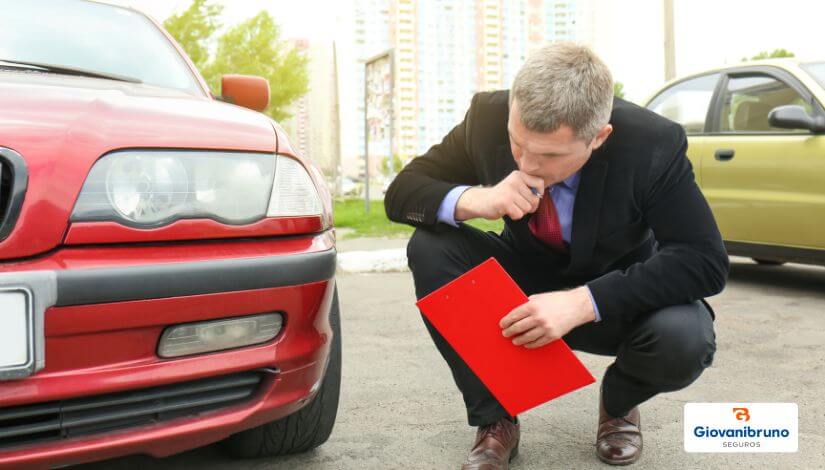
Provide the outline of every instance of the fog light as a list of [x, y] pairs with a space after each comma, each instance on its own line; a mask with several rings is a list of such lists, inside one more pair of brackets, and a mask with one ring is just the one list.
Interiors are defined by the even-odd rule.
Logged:
[[283, 322], [282, 315], [277, 313], [266, 314], [219, 320], [177, 325], [166, 329], [161, 336], [158, 349], [158, 355], [165, 358], [182, 356], [229, 349], [263, 343], [272, 339], [280, 332]]

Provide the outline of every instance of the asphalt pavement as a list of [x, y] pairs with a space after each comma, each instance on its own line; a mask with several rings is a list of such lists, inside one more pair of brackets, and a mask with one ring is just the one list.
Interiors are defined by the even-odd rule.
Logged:
[[[825, 269], [800, 265], [760, 266], [742, 258], [733, 258], [730, 280], [724, 292], [708, 300], [716, 311], [717, 351], [713, 365], [693, 385], [681, 391], [657, 396], [641, 406], [645, 451], [633, 469], [707, 468], [825, 468], [825, 347]], [[475, 431], [467, 425], [464, 407], [448, 368], [433, 345], [414, 303], [413, 285], [409, 272], [338, 274], [342, 313], [344, 366], [341, 400], [337, 422], [329, 442], [306, 454], [271, 460], [233, 461], [216, 444], [163, 459], [134, 456], [89, 465], [84, 468], [237, 469], [384, 469], [407, 468], [435, 469], [458, 468], [470, 448]], [[696, 454], [683, 451], [683, 405], [687, 402], [796, 402], [799, 406], [799, 452], [785, 454]], [[609, 468], [594, 456], [599, 382], [520, 415], [522, 436], [519, 456], [510, 464], [513, 469]], [[404, 240], [376, 240], [342, 242], [340, 251], [403, 247]], [[611, 358], [576, 352], [599, 380]]]

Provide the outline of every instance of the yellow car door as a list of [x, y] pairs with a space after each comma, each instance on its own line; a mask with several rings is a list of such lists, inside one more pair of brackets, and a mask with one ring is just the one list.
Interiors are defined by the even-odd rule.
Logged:
[[708, 116], [714, 92], [721, 77], [721, 73], [711, 73], [685, 79], [674, 83], [663, 90], [650, 100], [647, 108], [672, 120], [682, 125], [688, 137], [688, 146], [687, 155], [692, 164], [697, 182], [702, 187], [702, 166], [703, 156], [707, 151]]
[[720, 86], [711, 116], [711, 133], [705, 139], [706, 149], [702, 156], [702, 189], [711, 206], [725, 241], [807, 248], [825, 248], [825, 138], [807, 129], [786, 129], [773, 126], [769, 123], [769, 113], [778, 107], [795, 106], [810, 116], [822, 113], [822, 109], [807, 90], [786, 72], [768, 66], [729, 73]]

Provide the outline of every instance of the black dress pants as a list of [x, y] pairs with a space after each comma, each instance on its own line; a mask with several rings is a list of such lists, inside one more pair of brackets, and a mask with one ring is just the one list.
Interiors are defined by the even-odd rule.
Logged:
[[[616, 356], [615, 360], [607, 369], [601, 382], [605, 409], [611, 416], [624, 416], [629, 410], [659, 393], [679, 390], [694, 382], [711, 363], [716, 349], [712, 316], [700, 300], [689, 304], [671, 306], [650, 312], [642, 312], [632, 321], [590, 322], [574, 329], [562, 338], [573, 349], [601, 355]], [[464, 223], [457, 228], [438, 232], [421, 228], [416, 229], [407, 247], [408, 263], [413, 275], [417, 299], [423, 297], [491, 257], [498, 261], [528, 296], [558, 289], [558, 280], [549, 279], [546, 270], [542, 273], [542, 260], [520, 255], [500, 236], [492, 232], [483, 232]], [[494, 422], [508, 414], [473, 372], [427, 319], [421, 316], [436, 346], [448, 364], [466, 405], [469, 426], [479, 426]]]

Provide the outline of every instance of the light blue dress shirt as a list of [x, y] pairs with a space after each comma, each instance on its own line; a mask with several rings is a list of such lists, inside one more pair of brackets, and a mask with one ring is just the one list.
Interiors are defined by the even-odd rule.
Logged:
[[[556, 209], [561, 227], [563, 240], [570, 245], [572, 238], [572, 218], [575, 199], [580, 180], [580, 170], [561, 182], [550, 187], [550, 194]], [[472, 186], [461, 185], [454, 188], [448, 193], [440, 205], [437, 214], [438, 221], [457, 227], [459, 222], [455, 218], [455, 210], [459, 197]], [[596, 321], [601, 321], [600, 313], [590, 290], [587, 288], [592, 303], [595, 311]]]

